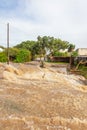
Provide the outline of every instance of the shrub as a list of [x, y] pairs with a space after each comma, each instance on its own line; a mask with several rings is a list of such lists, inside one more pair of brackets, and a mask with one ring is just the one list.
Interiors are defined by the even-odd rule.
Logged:
[[78, 52], [77, 51], [73, 51], [72, 54], [73, 58], [74, 57], [78, 56]]
[[81, 71], [79, 73], [85, 77], [87, 80], [87, 66], [85, 65], [80, 65], [78, 69], [79, 70]]
[[7, 57], [5, 52], [0, 52], [0, 62], [6, 62], [7, 61]]
[[58, 52], [54, 52], [54, 56], [68, 56], [68, 53], [66, 52], [62, 52], [56, 51]]
[[30, 51], [24, 49], [20, 49], [16, 56], [15, 62], [21, 63], [30, 61], [31, 59], [31, 55]]

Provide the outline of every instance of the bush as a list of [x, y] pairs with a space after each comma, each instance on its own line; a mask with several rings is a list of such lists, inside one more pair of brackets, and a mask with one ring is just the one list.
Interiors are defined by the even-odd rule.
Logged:
[[[14, 62], [16, 58], [16, 56], [19, 51], [19, 49], [15, 48], [9, 48], [9, 60]], [[7, 55], [8, 51], [6, 47], [5, 52], [6, 56]]]
[[60, 52], [56, 51], [58, 52], [54, 52], [53, 56], [66, 56], [64, 57], [68, 56], [68, 53], [66, 52]]
[[73, 51], [72, 54], [73, 58], [74, 57], [78, 56], [78, 52], [77, 51]]
[[83, 75], [87, 80], [87, 66], [85, 65], [80, 65], [78, 69], [80, 71], [79, 74]]
[[30, 61], [31, 59], [31, 55], [30, 51], [24, 49], [20, 49], [16, 56], [15, 62], [21, 63]]
[[6, 62], [7, 61], [7, 57], [5, 52], [0, 52], [0, 62]]

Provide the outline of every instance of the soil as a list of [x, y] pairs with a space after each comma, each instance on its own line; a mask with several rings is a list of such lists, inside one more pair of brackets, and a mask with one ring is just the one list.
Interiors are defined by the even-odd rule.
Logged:
[[87, 130], [87, 86], [85, 83], [86, 79], [83, 77], [78, 75], [68, 74], [67, 73], [63, 67], [62, 71], [58, 66], [58, 68], [52, 65], [47, 63], [45, 64], [45, 68], [41, 68], [38, 62], [29, 62], [31, 63], [22, 64], [12, 63], [9, 65], [5, 65], [7, 64], [0, 63], [0, 130]]

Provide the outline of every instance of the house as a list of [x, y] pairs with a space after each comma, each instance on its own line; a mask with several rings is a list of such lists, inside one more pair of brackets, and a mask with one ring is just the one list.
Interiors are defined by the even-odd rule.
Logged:
[[85, 57], [86, 56], [87, 58], [87, 48], [79, 48], [77, 49], [78, 55], [78, 56], [82, 56]]
[[78, 55], [77, 59], [78, 61], [78, 62], [82, 60], [85, 61], [87, 61], [87, 48], [79, 48], [77, 49]]

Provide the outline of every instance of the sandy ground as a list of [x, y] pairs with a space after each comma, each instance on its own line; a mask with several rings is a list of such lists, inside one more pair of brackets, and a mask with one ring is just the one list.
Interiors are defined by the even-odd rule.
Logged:
[[40, 68], [38, 63], [36, 62], [31, 62], [33, 63], [20, 64], [16, 64], [8, 65], [0, 63], [0, 130], [87, 130], [87, 89], [86, 80], [84, 77], [75, 75], [71, 75], [66, 73], [65, 69], [55, 68], [55, 66], [47, 64], [45, 68]]

